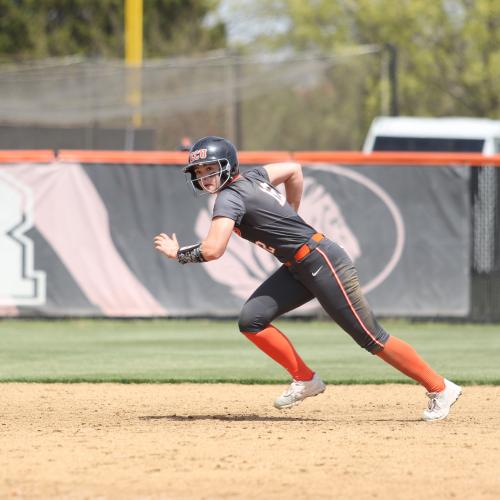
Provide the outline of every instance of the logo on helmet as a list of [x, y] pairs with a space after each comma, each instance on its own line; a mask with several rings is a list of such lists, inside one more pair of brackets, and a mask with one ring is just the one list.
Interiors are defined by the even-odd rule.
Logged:
[[191, 152], [189, 156], [189, 162], [191, 163], [200, 160], [206, 159], [207, 157], [207, 149], [205, 148], [203, 149], [199, 149]]

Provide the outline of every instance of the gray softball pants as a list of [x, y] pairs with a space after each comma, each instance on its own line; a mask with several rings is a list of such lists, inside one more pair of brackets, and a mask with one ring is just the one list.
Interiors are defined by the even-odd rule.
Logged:
[[355, 267], [345, 250], [337, 244], [325, 238], [303, 259], [288, 267], [283, 265], [265, 281], [250, 297], [242, 308], [239, 319], [239, 328], [241, 332], [256, 333], [264, 329], [276, 318], [316, 298], [331, 318], [341, 327], [363, 348], [374, 354], [382, 350], [389, 337], [388, 333], [379, 325], [362, 293]]

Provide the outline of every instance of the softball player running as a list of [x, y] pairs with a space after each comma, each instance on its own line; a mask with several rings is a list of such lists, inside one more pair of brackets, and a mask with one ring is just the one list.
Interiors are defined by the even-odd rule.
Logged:
[[[283, 264], [250, 297], [243, 306], [239, 319], [239, 330], [254, 344], [288, 371], [293, 380], [287, 390], [275, 400], [274, 406], [279, 409], [292, 407], [308, 397], [318, 395], [326, 389], [322, 379], [301, 358], [287, 337], [271, 323], [274, 319], [316, 298], [327, 313], [362, 347], [424, 386], [429, 398], [428, 407], [423, 414], [424, 420], [433, 421], [446, 418], [451, 407], [461, 394], [461, 388], [435, 372], [409, 344], [387, 333], [377, 321], [363, 296], [353, 262], [340, 246], [315, 230], [297, 214], [302, 194], [303, 182], [301, 167], [298, 163], [277, 163], [251, 169], [240, 175], [236, 148], [223, 137], [210, 136], [201, 139], [192, 146], [189, 155], [189, 162], [184, 171], [195, 192], [216, 195], [212, 221], [206, 238], [202, 242], [180, 248], [175, 235], [159, 234], [154, 239], [155, 248], [169, 258], [178, 260], [181, 264], [201, 263], [222, 257], [232, 232], [272, 253]], [[282, 195], [274, 186], [284, 184], [286, 196]]]

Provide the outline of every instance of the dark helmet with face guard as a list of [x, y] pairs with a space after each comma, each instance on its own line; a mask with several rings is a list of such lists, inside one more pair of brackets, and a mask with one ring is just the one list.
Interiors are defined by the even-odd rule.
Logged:
[[195, 172], [196, 165], [218, 164], [219, 168], [218, 174], [220, 178], [220, 186], [217, 191], [223, 188], [231, 179], [239, 174], [239, 166], [236, 148], [231, 142], [221, 137], [215, 136], [207, 136], [194, 143], [189, 153], [189, 162], [184, 171], [189, 181], [195, 189], [204, 191], [197, 178]]

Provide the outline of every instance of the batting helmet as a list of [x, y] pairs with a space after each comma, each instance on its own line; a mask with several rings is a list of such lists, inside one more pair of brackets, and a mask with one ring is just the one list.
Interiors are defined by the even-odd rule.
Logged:
[[195, 173], [195, 167], [201, 165], [217, 163], [219, 166], [220, 185], [217, 191], [221, 189], [234, 177], [239, 174], [239, 166], [236, 148], [231, 142], [221, 137], [213, 136], [207, 136], [195, 142], [189, 153], [189, 163], [184, 169], [188, 180], [196, 190], [204, 191], [198, 180]]

